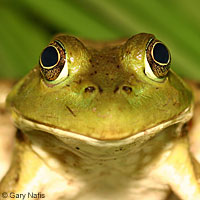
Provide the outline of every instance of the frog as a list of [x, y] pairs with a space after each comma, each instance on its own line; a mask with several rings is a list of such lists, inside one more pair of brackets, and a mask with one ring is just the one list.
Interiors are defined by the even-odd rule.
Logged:
[[167, 46], [152, 34], [144, 33], [139, 33], [126, 40], [121, 40], [113, 42], [93, 42], [64, 34], [59, 34], [54, 37], [41, 53], [38, 64], [23, 78], [13, 87], [6, 100], [7, 108], [17, 129], [13, 156], [10, 167], [0, 184], [0, 194], [7, 194], [8, 199], [20, 199], [77, 200], [133, 200], [137, 199], [146, 200], [158, 200], [169, 199], [173, 195], [180, 199], [187, 200], [200, 200], [200, 188], [199, 184], [200, 170], [199, 163], [190, 151], [188, 136], [189, 126], [194, 110], [194, 98], [190, 86], [171, 69], [171, 55]]

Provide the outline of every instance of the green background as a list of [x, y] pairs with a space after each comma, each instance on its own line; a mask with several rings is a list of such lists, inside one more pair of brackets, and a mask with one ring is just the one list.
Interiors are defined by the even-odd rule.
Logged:
[[0, 0], [0, 78], [17, 78], [21, 77], [37, 64], [39, 56], [42, 50], [48, 43], [52, 36], [58, 33], [64, 32], [81, 38], [99, 40], [112, 40], [131, 36], [137, 33], [146, 32], [155, 34], [157, 38], [164, 42], [170, 50], [172, 55], [172, 68], [181, 75], [193, 79], [200, 80], [200, 11], [200, 0], [104, 0]]

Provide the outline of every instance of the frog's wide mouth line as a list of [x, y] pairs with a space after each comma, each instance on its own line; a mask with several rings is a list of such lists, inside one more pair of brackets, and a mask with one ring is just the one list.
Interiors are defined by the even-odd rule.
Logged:
[[36, 130], [46, 132], [54, 135], [61, 138], [69, 138], [71, 139], [83, 141], [90, 144], [98, 146], [118, 146], [121, 144], [129, 144], [136, 140], [136, 139], [145, 135], [149, 135], [149, 137], [153, 137], [156, 133], [170, 126], [171, 125], [176, 124], [180, 122], [183, 124], [191, 119], [193, 115], [193, 105], [191, 105], [191, 106], [187, 108], [178, 115], [170, 120], [161, 123], [155, 126], [140, 132], [131, 135], [127, 137], [116, 139], [107, 139], [95, 138], [85, 135], [79, 133], [73, 132], [47, 124], [41, 123], [37, 121], [30, 119], [27, 118], [20, 114], [16, 109], [12, 109], [12, 115], [14, 122], [18, 128], [19, 128], [26, 131], [32, 130]]

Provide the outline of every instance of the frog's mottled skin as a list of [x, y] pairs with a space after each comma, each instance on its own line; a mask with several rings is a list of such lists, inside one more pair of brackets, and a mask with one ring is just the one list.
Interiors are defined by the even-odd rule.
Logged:
[[[154, 36], [150, 34], [139, 34], [134, 36], [127, 41], [122, 42], [99, 44], [93, 44], [89, 42], [81, 42], [73, 37], [65, 35], [58, 35], [55, 39], [61, 41], [66, 49], [69, 75], [61, 83], [53, 85], [46, 82], [41, 74], [39, 66], [35, 67], [28, 75], [17, 84], [8, 96], [7, 103], [9, 109], [16, 124], [20, 131], [17, 131], [15, 152], [10, 169], [0, 185], [0, 192], [11, 192], [28, 195], [28, 191], [40, 195], [45, 195], [45, 199], [52, 200], [147, 200], [166, 200], [171, 190], [183, 200], [200, 200], [200, 188], [198, 183], [199, 171], [199, 165], [194, 159], [189, 151], [188, 140], [184, 124], [192, 118], [193, 100], [192, 93], [185, 83], [171, 70], [163, 82], [152, 81], [144, 72], [145, 51], [148, 41]], [[92, 91], [87, 88], [92, 87]]]

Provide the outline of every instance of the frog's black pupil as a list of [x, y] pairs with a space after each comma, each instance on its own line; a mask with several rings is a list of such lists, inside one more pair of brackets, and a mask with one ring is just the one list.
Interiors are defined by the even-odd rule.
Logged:
[[53, 46], [50, 46], [46, 48], [43, 52], [41, 56], [41, 61], [44, 67], [50, 67], [55, 65], [58, 61], [58, 54], [56, 50]]
[[167, 48], [161, 43], [156, 43], [153, 50], [153, 55], [155, 60], [160, 63], [167, 63], [169, 59], [169, 54]]

